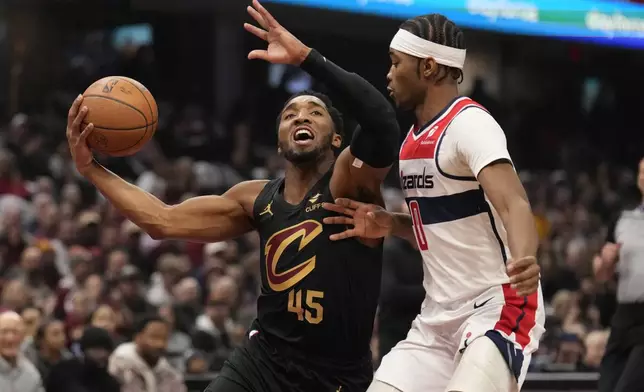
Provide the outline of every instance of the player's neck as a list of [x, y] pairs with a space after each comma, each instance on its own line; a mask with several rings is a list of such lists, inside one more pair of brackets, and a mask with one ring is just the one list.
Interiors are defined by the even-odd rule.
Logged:
[[301, 202], [308, 192], [331, 167], [335, 159], [332, 155], [331, 157], [326, 157], [321, 160], [309, 165], [298, 165], [288, 164], [285, 172], [284, 193], [284, 200], [291, 204], [297, 204]]
[[457, 84], [448, 83], [432, 87], [426, 94], [424, 102], [415, 108], [416, 124], [420, 126], [427, 123], [432, 120], [448, 105], [459, 96]]

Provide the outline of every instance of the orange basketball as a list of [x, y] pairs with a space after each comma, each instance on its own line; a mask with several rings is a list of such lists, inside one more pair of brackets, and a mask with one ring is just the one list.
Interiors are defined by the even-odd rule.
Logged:
[[156, 102], [151, 93], [138, 81], [123, 76], [109, 76], [101, 79], [93, 83], [83, 94], [83, 105], [88, 107], [88, 113], [84, 120], [81, 130], [89, 123], [93, 123], [94, 129], [88, 139], [88, 144], [94, 150], [112, 156], [125, 156], [133, 154], [140, 150], [152, 137], [156, 131], [158, 118], [158, 110]]

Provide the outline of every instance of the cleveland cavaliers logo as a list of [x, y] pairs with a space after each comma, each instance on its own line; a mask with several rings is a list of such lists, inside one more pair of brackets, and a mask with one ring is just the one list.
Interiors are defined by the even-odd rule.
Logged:
[[298, 243], [298, 251], [301, 251], [319, 235], [323, 232], [323, 226], [318, 222], [314, 220], [307, 220], [300, 223], [280, 231], [272, 235], [265, 244], [265, 256], [266, 262], [267, 278], [270, 288], [275, 291], [284, 291], [290, 288], [299, 282], [315, 269], [316, 257], [315, 255], [301, 263], [283, 272], [277, 272], [277, 267], [280, 259], [289, 245]]

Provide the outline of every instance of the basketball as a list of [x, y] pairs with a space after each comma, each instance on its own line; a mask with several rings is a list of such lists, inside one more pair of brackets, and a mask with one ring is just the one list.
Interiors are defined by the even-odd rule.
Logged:
[[126, 77], [118, 76], [111, 76], [100, 79], [87, 88], [83, 94], [83, 105], [89, 109], [82, 126], [81, 130], [89, 123], [94, 124], [94, 129], [87, 139], [89, 147], [98, 152], [111, 156], [125, 156], [133, 154], [140, 150], [152, 137], [156, 131], [158, 118], [158, 108], [154, 98], [147, 88], [137, 81]]

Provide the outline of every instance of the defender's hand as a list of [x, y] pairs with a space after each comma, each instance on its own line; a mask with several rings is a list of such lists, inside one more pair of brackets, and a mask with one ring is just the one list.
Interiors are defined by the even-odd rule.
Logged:
[[253, 50], [248, 55], [248, 59], [261, 59], [272, 63], [289, 64], [299, 66], [306, 58], [311, 50], [293, 35], [278, 23], [274, 17], [260, 4], [258, 0], [253, 0], [253, 6], [248, 6], [247, 11], [262, 28], [257, 27], [248, 23], [244, 23], [244, 28], [249, 32], [268, 43], [267, 50]]
[[540, 272], [540, 267], [537, 263], [536, 257], [528, 256], [515, 260], [508, 260], [507, 272], [512, 286], [517, 292], [517, 296], [526, 296], [537, 292], [539, 286]]
[[372, 204], [363, 203], [344, 198], [335, 199], [335, 204], [329, 203], [323, 203], [323, 208], [330, 211], [345, 215], [346, 216], [327, 217], [322, 221], [326, 224], [335, 224], [350, 225], [354, 227], [343, 232], [331, 235], [330, 239], [335, 241], [353, 237], [359, 237], [367, 239], [376, 239], [384, 237], [390, 234], [393, 226], [393, 217], [386, 210], [379, 206]]
[[88, 112], [88, 107], [82, 106], [83, 100], [83, 96], [79, 95], [75, 100], [69, 110], [68, 114], [66, 134], [71, 154], [78, 171], [82, 174], [92, 165], [93, 155], [87, 144], [87, 138], [95, 128], [92, 123], [88, 124], [81, 132], [81, 128], [82, 122]]

